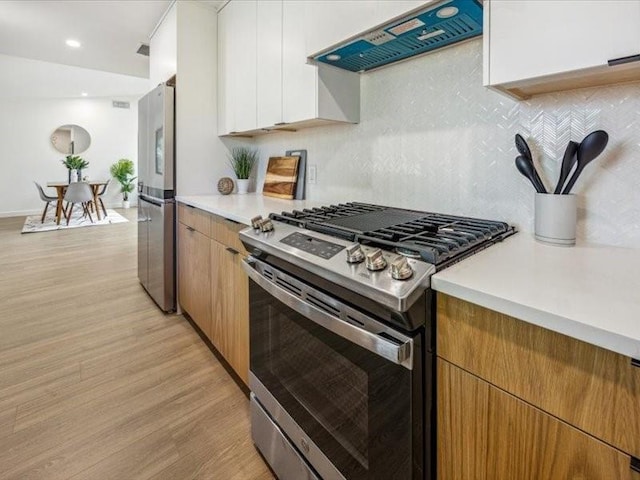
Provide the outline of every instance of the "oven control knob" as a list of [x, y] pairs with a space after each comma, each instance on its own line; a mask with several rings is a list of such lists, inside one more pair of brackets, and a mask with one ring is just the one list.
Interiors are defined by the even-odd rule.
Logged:
[[383, 270], [387, 264], [386, 260], [381, 249], [376, 249], [365, 255], [365, 262], [367, 270], [376, 271]]
[[413, 275], [413, 271], [406, 258], [405, 257], [401, 257], [396, 260], [392, 262], [390, 266], [392, 278], [398, 280], [405, 280], [409, 278]]
[[356, 243], [346, 248], [347, 260], [348, 263], [360, 263], [364, 261], [365, 257], [360, 245]]
[[259, 231], [260, 229], [260, 223], [261, 223], [263, 219], [261, 215], [259, 215], [251, 219], [251, 225], [254, 230]]
[[261, 221], [260, 220], [259, 227], [261, 232], [269, 232], [274, 230], [273, 222], [269, 219], [265, 219]]

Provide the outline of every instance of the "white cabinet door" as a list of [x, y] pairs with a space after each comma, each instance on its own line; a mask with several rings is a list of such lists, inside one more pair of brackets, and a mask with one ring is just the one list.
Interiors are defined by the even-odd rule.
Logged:
[[256, 52], [257, 48], [256, 39], [256, 18], [257, 4], [256, 0], [236, 0], [229, 3], [223, 10], [229, 9], [229, 36], [232, 43], [231, 52], [232, 56], [228, 64], [232, 65], [233, 77], [229, 80], [233, 82], [232, 88], [233, 92], [233, 102], [235, 106], [235, 127], [232, 131], [242, 132], [256, 129], [257, 125], [256, 95]]
[[423, 0], [379, 0], [377, 3], [377, 7], [376, 16], [378, 20], [378, 24], [382, 23], [403, 15], [408, 12], [430, 3], [434, 3], [433, 0], [430, 2]]
[[283, 16], [282, 43], [283, 47], [282, 56], [282, 96], [283, 122], [289, 123], [317, 118], [317, 67], [307, 64], [306, 47], [306, 30], [304, 20], [308, 2], [304, 0], [288, 0], [283, 2]]
[[217, 14], [217, 38], [218, 42], [217, 49], [218, 54], [217, 91], [218, 135], [224, 135], [236, 130], [235, 121], [235, 112], [233, 104], [233, 78], [234, 74], [233, 69], [234, 64], [231, 61], [233, 48], [229, 18], [229, 10], [225, 8]]
[[[343, 41], [362, 32], [380, 23], [377, 18], [378, 6], [378, 0], [298, 0], [293, 3], [304, 3], [304, 13], [300, 12], [300, 20], [306, 24], [306, 45], [305, 55], [309, 57], [320, 51]], [[285, 1], [285, 7], [290, 1]]]
[[488, 62], [485, 66], [485, 84], [495, 85], [549, 75], [606, 65], [608, 60], [640, 53], [640, 0], [491, 0], [485, 3], [486, 28], [485, 33], [488, 37], [485, 53]]
[[282, 95], [282, 46], [283, 4], [282, 0], [259, 0], [257, 6], [257, 127], [264, 127], [271, 126], [283, 122]]

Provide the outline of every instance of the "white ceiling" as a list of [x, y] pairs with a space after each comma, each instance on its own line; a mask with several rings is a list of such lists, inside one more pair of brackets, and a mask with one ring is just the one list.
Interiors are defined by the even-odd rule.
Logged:
[[[148, 43], [149, 36], [170, 4], [171, 0], [0, 0], [0, 53], [8, 55], [147, 78], [149, 74], [149, 58], [135, 53], [141, 43]], [[71, 49], [65, 45], [65, 40], [71, 38], [78, 40], [83, 44], [79, 49]]]
[[121, 97], [139, 97], [146, 93], [150, 88], [148, 79], [137, 77], [35, 60], [0, 54], [0, 72], [7, 72], [0, 75], [0, 98], [42, 99], [47, 98], [81, 98], [84, 91], [88, 97], [110, 97], [114, 99]]

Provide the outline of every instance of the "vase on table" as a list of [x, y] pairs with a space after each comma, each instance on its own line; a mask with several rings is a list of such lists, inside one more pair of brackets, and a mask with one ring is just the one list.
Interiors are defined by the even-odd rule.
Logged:
[[248, 179], [237, 179], [236, 183], [237, 185], [237, 193], [240, 194], [244, 194], [248, 193], [249, 184], [250, 180]]
[[74, 169], [72, 170], [70, 170], [70, 176], [69, 183], [74, 183], [78, 182], [78, 171]]

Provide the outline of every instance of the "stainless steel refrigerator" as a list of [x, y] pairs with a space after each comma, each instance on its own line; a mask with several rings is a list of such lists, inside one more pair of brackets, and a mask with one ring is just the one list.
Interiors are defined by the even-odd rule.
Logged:
[[161, 84], [141, 99], [138, 103], [139, 126], [138, 141], [138, 276], [141, 284], [161, 309], [166, 312], [175, 310], [175, 207], [174, 192], [175, 186], [174, 175], [175, 171], [174, 152], [174, 88]]

